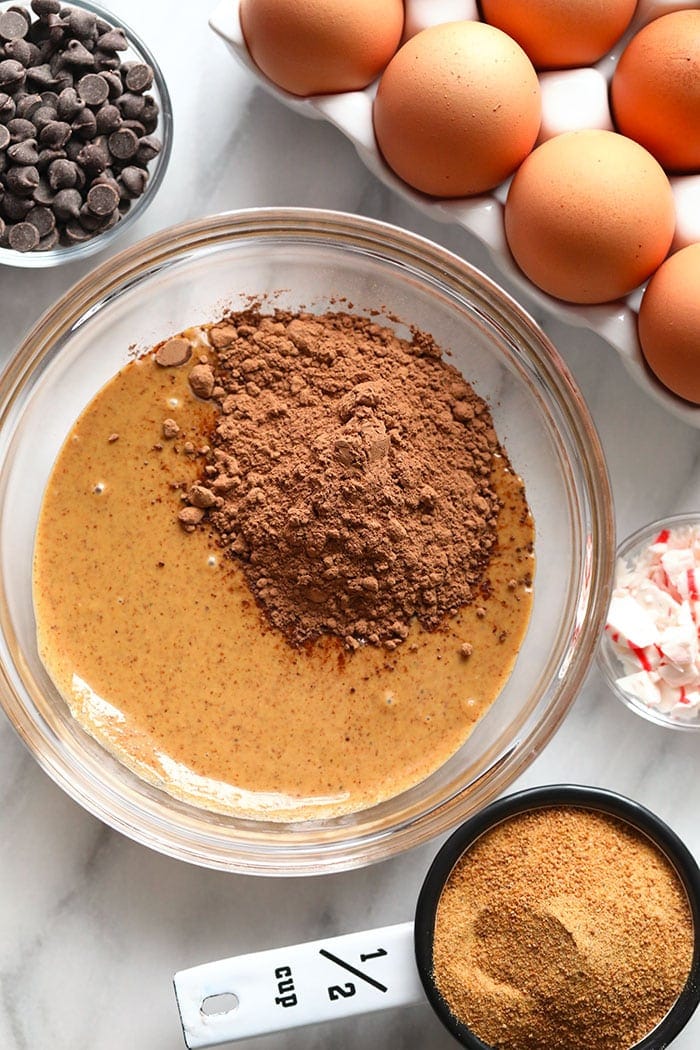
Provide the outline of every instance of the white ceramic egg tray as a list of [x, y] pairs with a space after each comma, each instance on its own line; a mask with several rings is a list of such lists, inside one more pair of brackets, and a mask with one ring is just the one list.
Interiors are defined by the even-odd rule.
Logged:
[[[637, 336], [637, 313], [643, 286], [622, 300], [594, 306], [572, 306], [545, 294], [529, 281], [516, 266], [506, 244], [503, 222], [503, 208], [507, 194], [508, 180], [490, 193], [470, 198], [440, 200], [413, 190], [390, 170], [377, 150], [372, 123], [372, 108], [377, 82], [361, 91], [301, 98], [276, 87], [254, 64], [245, 45], [239, 18], [240, 0], [222, 0], [210, 17], [210, 25], [264, 88], [299, 114], [333, 123], [353, 144], [366, 166], [384, 183], [434, 219], [459, 224], [487, 247], [500, 273], [551, 314], [573, 325], [589, 327], [601, 336], [619, 354], [629, 373], [646, 391], [673, 414], [700, 429], [700, 408], [674, 396], [656, 381], [644, 364]], [[543, 114], [539, 142], [565, 131], [589, 128], [613, 130], [608, 100], [608, 84], [617, 60], [630, 37], [644, 25], [663, 13], [698, 6], [696, 2], [665, 0], [640, 0], [632, 23], [622, 40], [593, 67], [540, 73]], [[429, 25], [479, 17], [475, 0], [406, 0], [405, 39]], [[672, 250], [700, 241], [700, 175], [671, 177], [678, 219]]]

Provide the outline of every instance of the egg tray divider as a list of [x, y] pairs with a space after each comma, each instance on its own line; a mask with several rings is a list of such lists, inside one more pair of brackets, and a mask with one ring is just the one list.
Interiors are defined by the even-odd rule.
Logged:
[[[500, 274], [528, 298], [551, 315], [574, 326], [590, 328], [604, 339], [618, 354], [631, 377], [671, 414], [700, 429], [700, 408], [684, 401], [665, 389], [650, 372], [643, 359], [637, 335], [637, 314], [643, 287], [638, 288], [623, 300], [592, 306], [569, 305], [542, 292], [516, 266], [509, 251], [504, 232], [503, 211], [510, 179], [490, 193], [468, 198], [437, 199], [415, 191], [392, 172], [379, 153], [373, 132], [372, 107], [378, 81], [359, 91], [302, 98], [280, 89], [254, 65], [244, 40], [239, 17], [240, 0], [222, 0], [208, 19], [211, 27], [227, 44], [232, 52], [266, 90], [297, 113], [333, 124], [351, 141], [364, 164], [378, 179], [433, 219], [459, 225], [486, 247]], [[608, 102], [608, 83], [620, 54], [633, 34], [658, 15], [697, 5], [669, 0], [640, 0], [630, 27], [612, 51], [592, 67], [538, 73], [542, 94], [543, 119], [538, 143], [565, 131], [592, 128], [614, 130]], [[476, 0], [406, 0], [406, 35], [412, 35], [429, 25], [450, 21], [479, 19]], [[673, 250], [700, 240], [700, 175], [670, 177], [676, 205], [677, 221]]]

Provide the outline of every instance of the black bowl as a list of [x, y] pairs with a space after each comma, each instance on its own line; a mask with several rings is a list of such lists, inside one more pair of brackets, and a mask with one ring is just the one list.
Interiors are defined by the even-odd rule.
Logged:
[[657, 1026], [629, 1050], [662, 1050], [671, 1043], [690, 1019], [700, 1000], [700, 870], [694, 858], [679, 837], [659, 818], [638, 803], [607, 790], [575, 785], [555, 785], [526, 790], [500, 799], [488, 806], [458, 828], [439, 850], [426, 876], [417, 902], [414, 935], [417, 967], [428, 999], [443, 1024], [460, 1043], [471, 1050], [493, 1050], [456, 1018], [436, 987], [433, 977], [433, 942], [436, 912], [442, 891], [456, 863], [478, 838], [498, 824], [521, 813], [551, 807], [576, 807], [613, 816], [645, 835], [670, 861], [685, 889], [692, 915], [694, 931], [694, 949], [691, 967], [684, 987], [674, 1004]]

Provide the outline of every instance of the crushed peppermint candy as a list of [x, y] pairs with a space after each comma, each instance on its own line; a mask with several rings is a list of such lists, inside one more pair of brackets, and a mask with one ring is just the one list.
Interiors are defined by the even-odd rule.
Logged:
[[682, 525], [663, 529], [637, 556], [620, 559], [617, 564], [616, 577], [605, 630], [625, 673], [616, 680], [617, 687], [645, 706], [674, 720], [693, 721], [700, 718], [700, 525]]

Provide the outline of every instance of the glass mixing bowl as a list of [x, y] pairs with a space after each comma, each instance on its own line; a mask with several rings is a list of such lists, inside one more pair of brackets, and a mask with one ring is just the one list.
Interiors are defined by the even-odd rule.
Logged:
[[[8, 247], [0, 247], [0, 264], [20, 268], [46, 268], [86, 258], [109, 247], [137, 221], [155, 197], [166, 173], [171, 153], [173, 132], [172, 104], [163, 74], [152, 52], [133, 30], [117, 15], [90, 0], [70, 0], [65, 6], [91, 12], [113, 26], [122, 28], [128, 45], [127, 50], [118, 53], [121, 63], [138, 61], [150, 65], [153, 70], [153, 83], [147, 92], [158, 103], [159, 119], [154, 135], [161, 140], [161, 151], [148, 165], [149, 177], [144, 193], [132, 202], [128, 211], [113, 227], [86, 240], [72, 245], [60, 245], [52, 250], [21, 252]], [[37, 19], [29, 0], [4, 0], [0, 5], [0, 13], [12, 8], [23, 8], [30, 13], [32, 20]]]
[[[163, 231], [106, 262], [68, 292], [34, 327], [0, 380], [0, 690], [6, 714], [41, 766], [79, 803], [122, 833], [168, 854], [210, 867], [247, 873], [290, 875], [336, 871], [373, 863], [417, 845], [461, 822], [504, 790], [547, 743], [573, 702], [591, 663], [607, 609], [614, 556], [612, 501], [604, 458], [585, 403], [557, 353], [528, 315], [491, 281], [458, 257], [422, 238], [380, 222], [344, 214], [302, 209], [265, 209], [214, 216]], [[377, 310], [428, 331], [491, 406], [497, 433], [525, 484], [536, 527], [536, 571], [531, 622], [512, 675], [497, 700], [460, 750], [422, 783], [370, 809], [333, 819], [285, 824], [237, 819], [194, 807], [141, 780], [96, 743], [72, 717], [38, 658], [31, 585], [34, 533], [45, 484], [61, 444], [84, 406], [134, 353], [192, 325], [217, 319], [225, 307], [242, 308], [250, 297], [275, 292], [274, 305], [291, 309], [311, 304], [322, 310], [344, 295], [358, 313]]]

